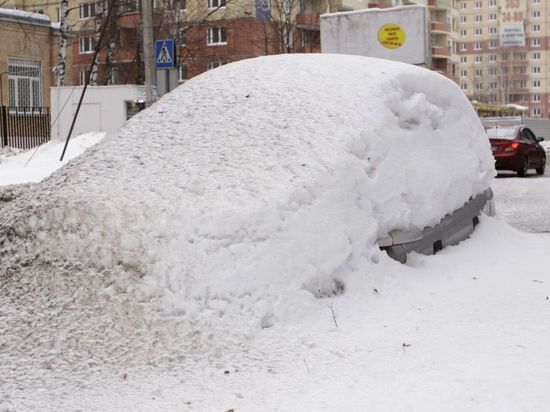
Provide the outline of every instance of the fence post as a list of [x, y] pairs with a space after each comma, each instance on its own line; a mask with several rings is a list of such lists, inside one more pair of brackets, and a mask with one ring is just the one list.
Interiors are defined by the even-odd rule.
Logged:
[[1, 128], [2, 146], [4, 147], [8, 145], [7, 124], [7, 113], [8, 115], [7, 107], [2, 105], [1, 107], [0, 105]]

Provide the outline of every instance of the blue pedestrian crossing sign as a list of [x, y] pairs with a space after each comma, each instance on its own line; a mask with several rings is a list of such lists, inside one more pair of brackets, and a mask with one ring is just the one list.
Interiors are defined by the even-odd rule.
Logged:
[[170, 39], [165, 40], [157, 40], [155, 43], [155, 53], [156, 69], [170, 69], [175, 67], [175, 59], [176, 61], [174, 40]]

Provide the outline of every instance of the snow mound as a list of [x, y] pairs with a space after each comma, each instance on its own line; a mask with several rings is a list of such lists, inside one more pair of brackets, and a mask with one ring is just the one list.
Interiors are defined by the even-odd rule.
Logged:
[[[132, 340], [128, 333], [150, 309], [129, 310], [140, 303], [159, 311], [157, 316], [174, 315], [189, 327], [213, 333], [239, 325], [239, 330], [267, 328], [314, 316], [315, 299], [347, 294], [354, 277], [363, 274], [383, 258], [374, 241], [394, 228], [431, 225], [488, 187], [495, 173], [488, 140], [468, 100], [453, 82], [431, 71], [400, 63], [355, 56], [329, 55], [295, 55], [265, 57], [233, 63], [192, 79], [147, 110], [132, 118], [115, 137], [108, 137], [23, 195], [5, 203], [0, 212], [0, 253], [11, 282], [23, 282], [25, 272], [41, 268], [40, 277], [29, 279], [39, 296], [75, 311], [74, 300], [102, 313], [98, 321], [109, 323], [106, 307], [125, 321], [123, 346]], [[90, 333], [102, 333], [88, 310], [85, 321], [87, 340]], [[57, 289], [52, 284], [74, 285], [76, 277], [89, 286]], [[111, 337], [118, 333], [116, 328], [107, 328]]]

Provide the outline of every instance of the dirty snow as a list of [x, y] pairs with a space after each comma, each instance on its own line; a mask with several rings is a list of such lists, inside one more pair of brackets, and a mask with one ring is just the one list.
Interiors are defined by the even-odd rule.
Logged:
[[[195, 78], [128, 122], [116, 137], [107, 137], [37, 185], [7, 187], [0, 196], [0, 407], [17, 410], [397, 410], [518, 410], [541, 410], [549, 403], [546, 310], [550, 309], [547, 271], [535, 263], [550, 247], [549, 237], [518, 232], [497, 219], [484, 218], [473, 238], [434, 257], [412, 256], [406, 266], [392, 261], [374, 245], [376, 238], [395, 228], [430, 225], [490, 185], [495, 172], [487, 138], [468, 101], [450, 80], [421, 68], [363, 57], [313, 55], [268, 57], [230, 64]], [[526, 243], [532, 244], [521, 262], [513, 252]]]

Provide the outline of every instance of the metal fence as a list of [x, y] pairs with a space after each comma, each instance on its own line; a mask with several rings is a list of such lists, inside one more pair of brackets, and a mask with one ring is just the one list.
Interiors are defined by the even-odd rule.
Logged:
[[50, 140], [50, 115], [49, 108], [28, 108], [18, 107], [0, 106], [0, 146], [3, 147], [7, 146], [15, 148], [26, 149], [32, 148], [47, 142]]

